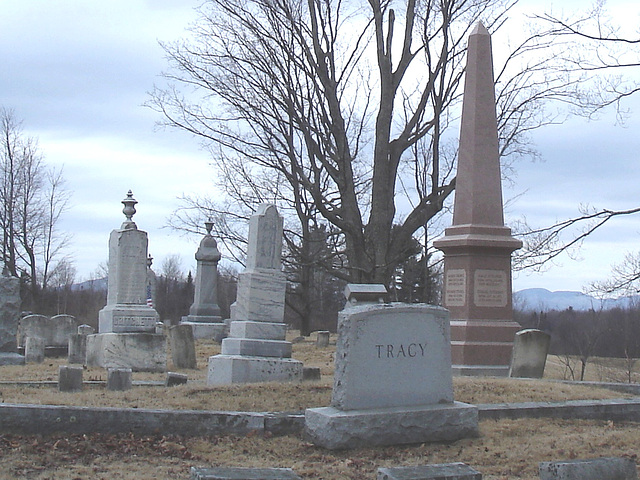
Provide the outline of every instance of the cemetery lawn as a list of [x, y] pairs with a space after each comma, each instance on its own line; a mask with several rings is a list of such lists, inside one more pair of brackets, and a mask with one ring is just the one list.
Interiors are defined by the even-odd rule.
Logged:
[[[538, 462], [553, 460], [627, 455], [635, 458], [640, 440], [640, 425], [632, 423], [521, 419], [480, 422], [480, 437], [448, 443], [373, 448], [334, 452], [315, 447], [298, 435], [275, 437], [258, 435], [202, 437], [111, 435], [100, 434], [80, 435], [27, 436], [0, 434], [1, 479], [27, 478], [32, 479], [142, 479], [189, 478], [190, 466], [291, 467], [303, 478], [331, 480], [346, 479], [374, 479], [378, 467], [453, 462], [464, 462], [482, 472], [485, 479], [538, 479]], [[308, 407], [325, 406], [330, 402], [335, 339], [332, 335], [332, 346], [321, 349], [315, 348], [314, 337], [294, 344], [294, 357], [321, 370], [323, 380], [298, 384], [271, 384], [210, 387], [206, 385], [207, 356], [218, 353], [219, 346], [211, 342], [198, 342], [198, 370], [176, 370], [189, 376], [190, 384], [171, 388], [160, 386], [137, 386], [126, 392], [107, 392], [103, 384], [86, 387], [82, 393], [68, 394], [58, 392], [55, 386], [59, 365], [66, 364], [66, 359], [46, 359], [44, 364], [19, 367], [0, 367], [0, 395], [3, 403], [56, 404], [145, 408], [193, 409], [252, 411], [301, 411]], [[455, 400], [473, 403], [491, 403], [580, 399], [621, 398], [623, 394], [598, 388], [547, 381], [477, 378], [454, 378]], [[133, 373], [133, 381], [163, 382], [165, 374]], [[91, 368], [84, 371], [84, 381], [106, 380], [105, 370]], [[561, 378], [563, 368], [551, 357], [546, 370], [552, 377]], [[10, 382], [51, 382], [38, 387], [25, 384], [5, 383]]]

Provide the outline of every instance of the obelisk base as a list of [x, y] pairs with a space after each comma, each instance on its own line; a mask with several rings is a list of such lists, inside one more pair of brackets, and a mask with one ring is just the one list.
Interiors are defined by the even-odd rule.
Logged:
[[515, 322], [509, 321], [455, 321], [451, 322], [451, 344], [452, 370], [454, 375], [463, 376], [507, 376], [509, 371], [514, 338], [517, 331], [521, 330], [521, 326]]
[[212, 339], [220, 343], [228, 334], [228, 326], [223, 321], [221, 317], [207, 316], [200, 316], [190, 315], [182, 317], [180, 324], [192, 326], [192, 328], [195, 339]]

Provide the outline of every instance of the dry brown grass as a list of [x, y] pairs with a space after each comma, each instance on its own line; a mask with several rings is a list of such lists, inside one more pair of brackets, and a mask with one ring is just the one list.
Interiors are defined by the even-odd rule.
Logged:
[[[148, 479], [189, 478], [189, 466], [226, 466], [291, 467], [304, 478], [329, 480], [348, 479], [374, 479], [377, 468], [385, 466], [412, 465], [461, 461], [481, 471], [485, 480], [522, 479], [538, 479], [538, 462], [563, 459], [629, 455], [635, 457], [640, 440], [639, 424], [587, 421], [529, 420], [482, 421], [480, 425], [481, 437], [449, 443], [361, 449], [343, 452], [330, 452], [307, 443], [301, 436], [265, 437], [258, 435], [199, 438], [167, 437], [137, 437], [130, 435], [85, 435], [40, 437], [32, 436], [0, 435], [1, 479]], [[323, 381], [298, 384], [271, 384], [213, 387], [206, 386], [206, 369], [208, 356], [218, 353], [218, 346], [211, 342], [200, 342], [198, 346], [198, 370], [181, 370], [189, 375], [190, 384], [178, 387], [136, 387], [127, 392], [108, 392], [102, 387], [91, 387], [78, 394], [64, 394], [51, 387], [32, 388], [1, 385], [0, 390], [4, 402], [90, 405], [131, 407], [271, 411], [299, 411], [311, 406], [328, 405], [331, 393], [334, 346], [317, 350], [312, 339], [294, 345], [294, 356], [309, 366], [321, 367]], [[621, 397], [620, 393], [595, 388], [544, 381], [474, 378], [454, 378], [456, 400], [474, 403], [569, 400]], [[45, 364], [20, 367], [0, 367], [0, 379], [29, 381], [56, 380], [61, 359], [47, 360]], [[106, 380], [105, 370], [92, 368], [85, 371], [85, 380]], [[134, 374], [134, 380], [164, 380], [165, 374]], [[551, 357], [547, 372], [550, 377], [562, 378]]]
[[[198, 370], [185, 370], [171, 369], [189, 375], [189, 384], [171, 388], [152, 386], [139, 386], [125, 392], [109, 392], [102, 386], [91, 386], [79, 393], [60, 393], [54, 385], [39, 387], [20, 385], [0, 385], [0, 400], [6, 403], [99, 406], [131, 408], [217, 410], [246, 411], [301, 411], [307, 408], [329, 405], [331, 395], [335, 341], [328, 347], [320, 349], [315, 346], [313, 338], [294, 344], [294, 356], [308, 366], [320, 367], [322, 376], [322, 381], [297, 384], [270, 383], [211, 387], [206, 385], [207, 365], [209, 356], [219, 353], [219, 346], [211, 341], [198, 342], [197, 352]], [[624, 397], [622, 393], [586, 386], [561, 384], [547, 381], [456, 377], [454, 381], [454, 392], [456, 400], [469, 403], [491, 403], [537, 401], [562, 401], [574, 399], [599, 399]], [[30, 381], [57, 381], [59, 366], [67, 363], [65, 359], [48, 359], [45, 363], [36, 365], [0, 367], [1, 380]], [[166, 373], [139, 373], [133, 373], [133, 380], [164, 382]], [[86, 368], [83, 379], [106, 381], [106, 371], [101, 368]], [[560, 368], [550, 359], [550, 371], [552, 375]]]

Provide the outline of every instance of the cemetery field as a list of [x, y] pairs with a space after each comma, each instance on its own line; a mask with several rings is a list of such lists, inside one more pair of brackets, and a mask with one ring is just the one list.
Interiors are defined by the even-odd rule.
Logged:
[[[150, 381], [150, 385], [135, 385], [131, 390], [122, 392], [107, 391], [104, 385], [106, 381], [106, 370], [98, 367], [84, 369], [83, 378], [86, 383], [83, 391], [78, 393], [57, 392], [58, 366], [67, 364], [66, 358], [46, 358], [44, 363], [21, 366], [0, 366], [0, 401], [7, 403], [30, 404], [71, 405], [102, 407], [106, 406], [128, 408], [217, 410], [234, 411], [280, 411], [293, 412], [330, 404], [333, 381], [333, 356], [335, 349], [334, 336], [329, 347], [317, 348], [313, 337], [293, 344], [293, 356], [306, 366], [320, 368], [322, 380], [299, 383], [276, 383], [212, 386], [206, 384], [208, 357], [219, 353], [219, 345], [212, 341], [197, 341], [197, 370], [174, 369], [169, 361], [169, 370], [189, 375], [189, 384], [164, 388], [165, 373], [133, 372], [133, 383]], [[562, 384], [547, 381], [468, 377], [454, 377], [454, 396], [457, 401], [476, 404], [533, 401], [558, 401], [588, 399], [622, 398], [629, 395], [590, 386]], [[563, 367], [557, 358], [549, 357], [546, 373], [551, 379], [562, 379]], [[603, 381], [597, 374], [602, 370], [595, 362], [588, 370], [590, 374], [587, 379]]]
[[[101, 434], [40, 436], [0, 435], [1, 479], [27, 478], [32, 479], [135, 479], [188, 478], [190, 466], [292, 467], [302, 478], [330, 480], [347, 479], [374, 479], [378, 467], [464, 461], [483, 473], [485, 480], [538, 479], [538, 462], [573, 458], [636, 455], [636, 445], [640, 444], [639, 424], [573, 420], [527, 420], [480, 421], [480, 437], [447, 443], [371, 448], [333, 452], [311, 445], [300, 434], [277, 437], [260, 435], [203, 437], [111, 435]], [[197, 342], [198, 370], [174, 370], [189, 375], [190, 384], [169, 388], [161, 386], [166, 374], [134, 373], [133, 382], [156, 382], [151, 386], [136, 386], [127, 392], [109, 392], [100, 384], [87, 385], [82, 393], [59, 393], [55, 386], [60, 365], [66, 364], [66, 359], [47, 358], [44, 364], [0, 367], [0, 394], [4, 403], [57, 404], [143, 408], [195, 409], [255, 411], [300, 411], [308, 407], [328, 405], [331, 395], [335, 338], [328, 348], [317, 348], [312, 338], [294, 344], [294, 357], [311, 366], [320, 367], [323, 380], [296, 384], [270, 384], [211, 387], [206, 385], [207, 358], [220, 350], [215, 342]], [[602, 389], [544, 381], [456, 377], [454, 383], [456, 400], [474, 403], [489, 403], [546, 400], [621, 398], [623, 394]], [[88, 368], [84, 373], [84, 381], [105, 381], [107, 373], [102, 369]], [[556, 377], [562, 370], [562, 365], [550, 357], [549, 374]], [[41, 386], [14, 382], [47, 382]]]

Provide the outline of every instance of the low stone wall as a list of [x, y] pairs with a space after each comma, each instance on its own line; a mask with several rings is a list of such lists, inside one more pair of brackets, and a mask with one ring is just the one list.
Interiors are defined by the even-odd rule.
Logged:
[[[175, 434], [189, 436], [204, 436], [226, 434], [268, 433], [274, 435], [296, 434], [304, 429], [305, 413], [218, 412], [214, 411], [99, 408], [67, 406], [0, 404], [0, 433], [30, 434], [77, 433], [133, 433], [142, 435], [165, 434]], [[543, 418], [582, 419], [624, 421], [640, 421], [640, 398], [610, 400], [587, 400], [552, 403], [546, 402], [532, 402], [512, 404], [491, 404], [477, 405], [480, 420], [494, 419]]]

